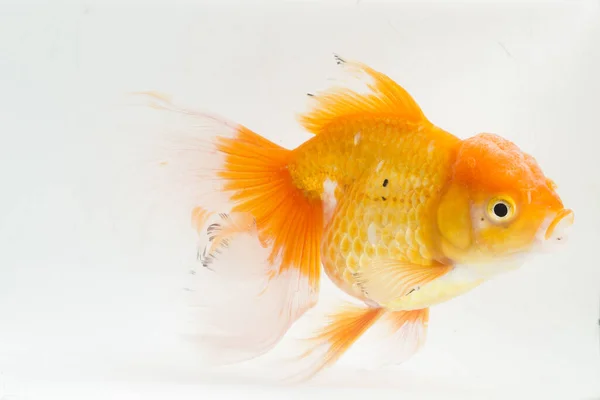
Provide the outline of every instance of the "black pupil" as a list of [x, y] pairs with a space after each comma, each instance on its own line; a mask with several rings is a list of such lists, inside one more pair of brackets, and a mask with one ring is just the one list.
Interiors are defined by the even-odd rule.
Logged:
[[506, 204], [502, 203], [497, 203], [496, 205], [495, 203], [493, 210], [495, 215], [502, 218], [506, 216], [508, 213], [508, 208]]

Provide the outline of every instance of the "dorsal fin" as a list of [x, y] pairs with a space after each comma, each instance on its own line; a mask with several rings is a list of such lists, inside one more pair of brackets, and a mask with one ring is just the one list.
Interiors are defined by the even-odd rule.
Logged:
[[319, 134], [331, 123], [340, 118], [358, 117], [362, 115], [375, 115], [401, 118], [413, 122], [429, 123], [419, 106], [408, 92], [387, 76], [359, 62], [345, 60], [335, 54], [336, 61], [344, 70], [346, 77], [352, 78], [353, 83], [361, 86], [360, 92], [349, 87], [332, 87], [323, 92], [308, 95], [316, 103], [312, 110], [299, 116], [299, 120], [302, 126], [313, 134]]

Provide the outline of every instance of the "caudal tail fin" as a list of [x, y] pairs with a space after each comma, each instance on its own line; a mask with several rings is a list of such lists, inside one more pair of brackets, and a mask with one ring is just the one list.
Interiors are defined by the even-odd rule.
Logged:
[[204, 327], [203, 331], [194, 333], [198, 341], [216, 357], [218, 362], [233, 362], [246, 360], [262, 354], [275, 346], [294, 322], [316, 303], [319, 291], [320, 261], [319, 253], [323, 224], [322, 205], [320, 199], [309, 199], [293, 184], [287, 166], [290, 160], [291, 152], [242, 126], [211, 115], [177, 107], [163, 96], [151, 93], [144, 93], [152, 99], [154, 107], [173, 111], [185, 120], [182, 128], [167, 140], [174, 144], [169, 159], [163, 160], [163, 167], [173, 169], [173, 176], [192, 191], [192, 223], [204, 240], [199, 246], [199, 270], [193, 274], [202, 288], [192, 287], [193, 299], [203, 305], [206, 319], [199, 322], [197, 328]]

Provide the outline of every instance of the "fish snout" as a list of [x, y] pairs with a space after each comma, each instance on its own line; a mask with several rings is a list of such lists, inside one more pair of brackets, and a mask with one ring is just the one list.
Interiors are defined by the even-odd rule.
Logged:
[[545, 231], [544, 237], [545, 241], [556, 242], [560, 242], [566, 240], [568, 236], [568, 232], [574, 221], [574, 214], [572, 210], [568, 209], [562, 209], [553, 216], [549, 218], [550, 222], [548, 226]]

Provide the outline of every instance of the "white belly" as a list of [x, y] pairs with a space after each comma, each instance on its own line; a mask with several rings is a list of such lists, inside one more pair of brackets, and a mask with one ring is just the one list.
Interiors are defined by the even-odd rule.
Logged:
[[444, 302], [461, 295], [475, 288], [484, 282], [501, 273], [517, 268], [522, 264], [522, 260], [513, 259], [508, 262], [493, 264], [469, 265], [457, 265], [447, 274], [423, 286], [409, 294], [394, 300], [384, 306], [392, 311], [403, 310], [412, 310], [426, 308]]

